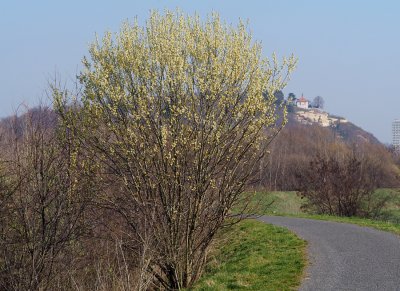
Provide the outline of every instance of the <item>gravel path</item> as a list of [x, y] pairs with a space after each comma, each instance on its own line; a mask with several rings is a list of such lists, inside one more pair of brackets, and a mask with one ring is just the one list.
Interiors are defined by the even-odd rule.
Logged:
[[349, 224], [298, 218], [278, 217], [262, 216], [258, 220], [288, 228], [308, 242], [308, 256], [309, 264], [300, 290], [381, 290], [393, 290], [400, 291], [400, 237], [390, 233]]

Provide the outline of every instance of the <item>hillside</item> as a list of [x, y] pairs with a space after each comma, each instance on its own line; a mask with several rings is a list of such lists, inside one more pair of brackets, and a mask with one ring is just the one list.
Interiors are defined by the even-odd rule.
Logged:
[[333, 130], [339, 134], [345, 141], [353, 143], [357, 143], [359, 141], [365, 141], [369, 143], [376, 144], [381, 144], [381, 142], [372, 134], [366, 131], [361, 128], [350, 122], [346, 122], [348, 123], [342, 123], [333, 128]]
[[[288, 106], [288, 125], [297, 125], [304, 126], [319, 125], [330, 130], [347, 143], [352, 143], [365, 142], [373, 144], [381, 144], [379, 140], [372, 134], [366, 131], [342, 117], [332, 115], [324, 111], [316, 109], [299, 109], [292, 106]], [[56, 122], [56, 115], [49, 107], [36, 107], [29, 110], [23, 114], [18, 116], [11, 116], [0, 119], [0, 131], [9, 130], [12, 128], [18, 132], [20, 126], [23, 121], [23, 117], [29, 114], [31, 120], [36, 123], [39, 122], [46, 127], [54, 127]]]
[[376, 172], [379, 177], [380, 187], [394, 187], [400, 185], [400, 171], [397, 163], [398, 159], [392, 153], [385, 145], [381, 143], [370, 133], [341, 117], [331, 115], [321, 110], [289, 108], [288, 123], [270, 145], [270, 154], [262, 163], [265, 167], [260, 174], [259, 187], [263, 187], [274, 190], [294, 190], [298, 189], [298, 178], [300, 174], [308, 168], [315, 157], [319, 155], [334, 155], [339, 153], [343, 156], [354, 150], [359, 154], [369, 159], [371, 163], [378, 166], [380, 170]]
[[39, 125], [45, 129], [51, 129], [56, 127], [57, 121], [57, 116], [55, 112], [51, 108], [44, 106], [38, 106], [25, 111], [20, 114], [16, 114], [6, 117], [0, 119], [0, 139], [3, 135], [11, 132], [17, 136], [19, 136], [23, 134], [24, 123], [28, 121], [35, 125]]
[[289, 112], [288, 117], [289, 125], [299, 124], [306, 125], [319, 125], [328, 128], [334, 132], [340, 138], [347, 143], [352, 143], [365, 142], [373, 144], [381, 144], [381, 142], [372, 134], [364, 130], [346, 119], [345, 118], [329, 114], [330, 113], [317, 109], [300, 109], [292, 106], [288, 106]]

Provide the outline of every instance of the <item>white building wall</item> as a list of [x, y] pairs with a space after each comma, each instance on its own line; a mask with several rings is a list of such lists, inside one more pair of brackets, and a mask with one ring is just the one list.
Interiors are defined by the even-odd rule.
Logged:
[[308, 102], [309, 101], [305, 102], [298, 101], [297, 103], [297, 107], [304, 109], [308, 109]]

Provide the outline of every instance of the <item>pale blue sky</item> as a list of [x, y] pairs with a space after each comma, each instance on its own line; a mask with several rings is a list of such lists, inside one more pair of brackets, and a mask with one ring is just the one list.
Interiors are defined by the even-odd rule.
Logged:
[[57, 71], [64, 80], [73, 78], [79, 71], [81, 58], [87, 54], [88, 45], [94, 38], [95, 33], [102, 34], [105, 30], [117, 31], [122, 21], [137, 16], [142, 23], [148, 17], [150, 9], [179, 8], [185, 12], [192, 13], [196, 11], [202, 16], [215, 10], [229, 23], [236, 23], [239, 18], [248, 19], [255, 38], [262, 41], [265, 55], [270, 56], [274, 51], [280, 56], [295, 54], [299, 59], [299, 65], [284, 93], [294, 92], [298, 97], [302, 92], [306, 98], [312, 99], [319, 94], [325, 99], [326, 109], [333, 114], [341, 115], [373, 134], [383, 142], [391, 142], [391, 121], [400, 117], [400, 72], [400, 1], [368, 1], [364, 0], [310, 1], [293, 0], [289, 1], [158, 1], [36, 1], [0, 0], [0, 118], [9, 115], [23, 102], [34, 107], [39, 98], [43, 98], [49, 78]]

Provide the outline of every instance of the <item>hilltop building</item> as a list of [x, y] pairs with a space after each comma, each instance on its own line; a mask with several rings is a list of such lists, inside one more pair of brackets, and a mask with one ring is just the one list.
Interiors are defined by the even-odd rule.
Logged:
[[296, 105], [298, 108], [307, 109], [309, 108], [309, 102], [302, 94], [301, 98], [296, 101]]
[[[315, 107], [310, 104], [310, 101], [305, 98], [303, 94], [301, 96], [298, 100], [293, 93], [290, 93], [287, 99], [287, 105], [290, 106], [289, 108], [295, 118], [299, 123], [307, 125], [317, 124], [323, 127], [336, 127], [344, 123], [348, 122], [345, 118], [337, 116], [331, 115], [319, 107]], [[399, 129], [398, 138], [399, 150], [400, 148], [400, 118], [398, 122]]]
[[392, 122], [392, 142], [395, 149], [400, 149], [400, 119], [397, 119]]

